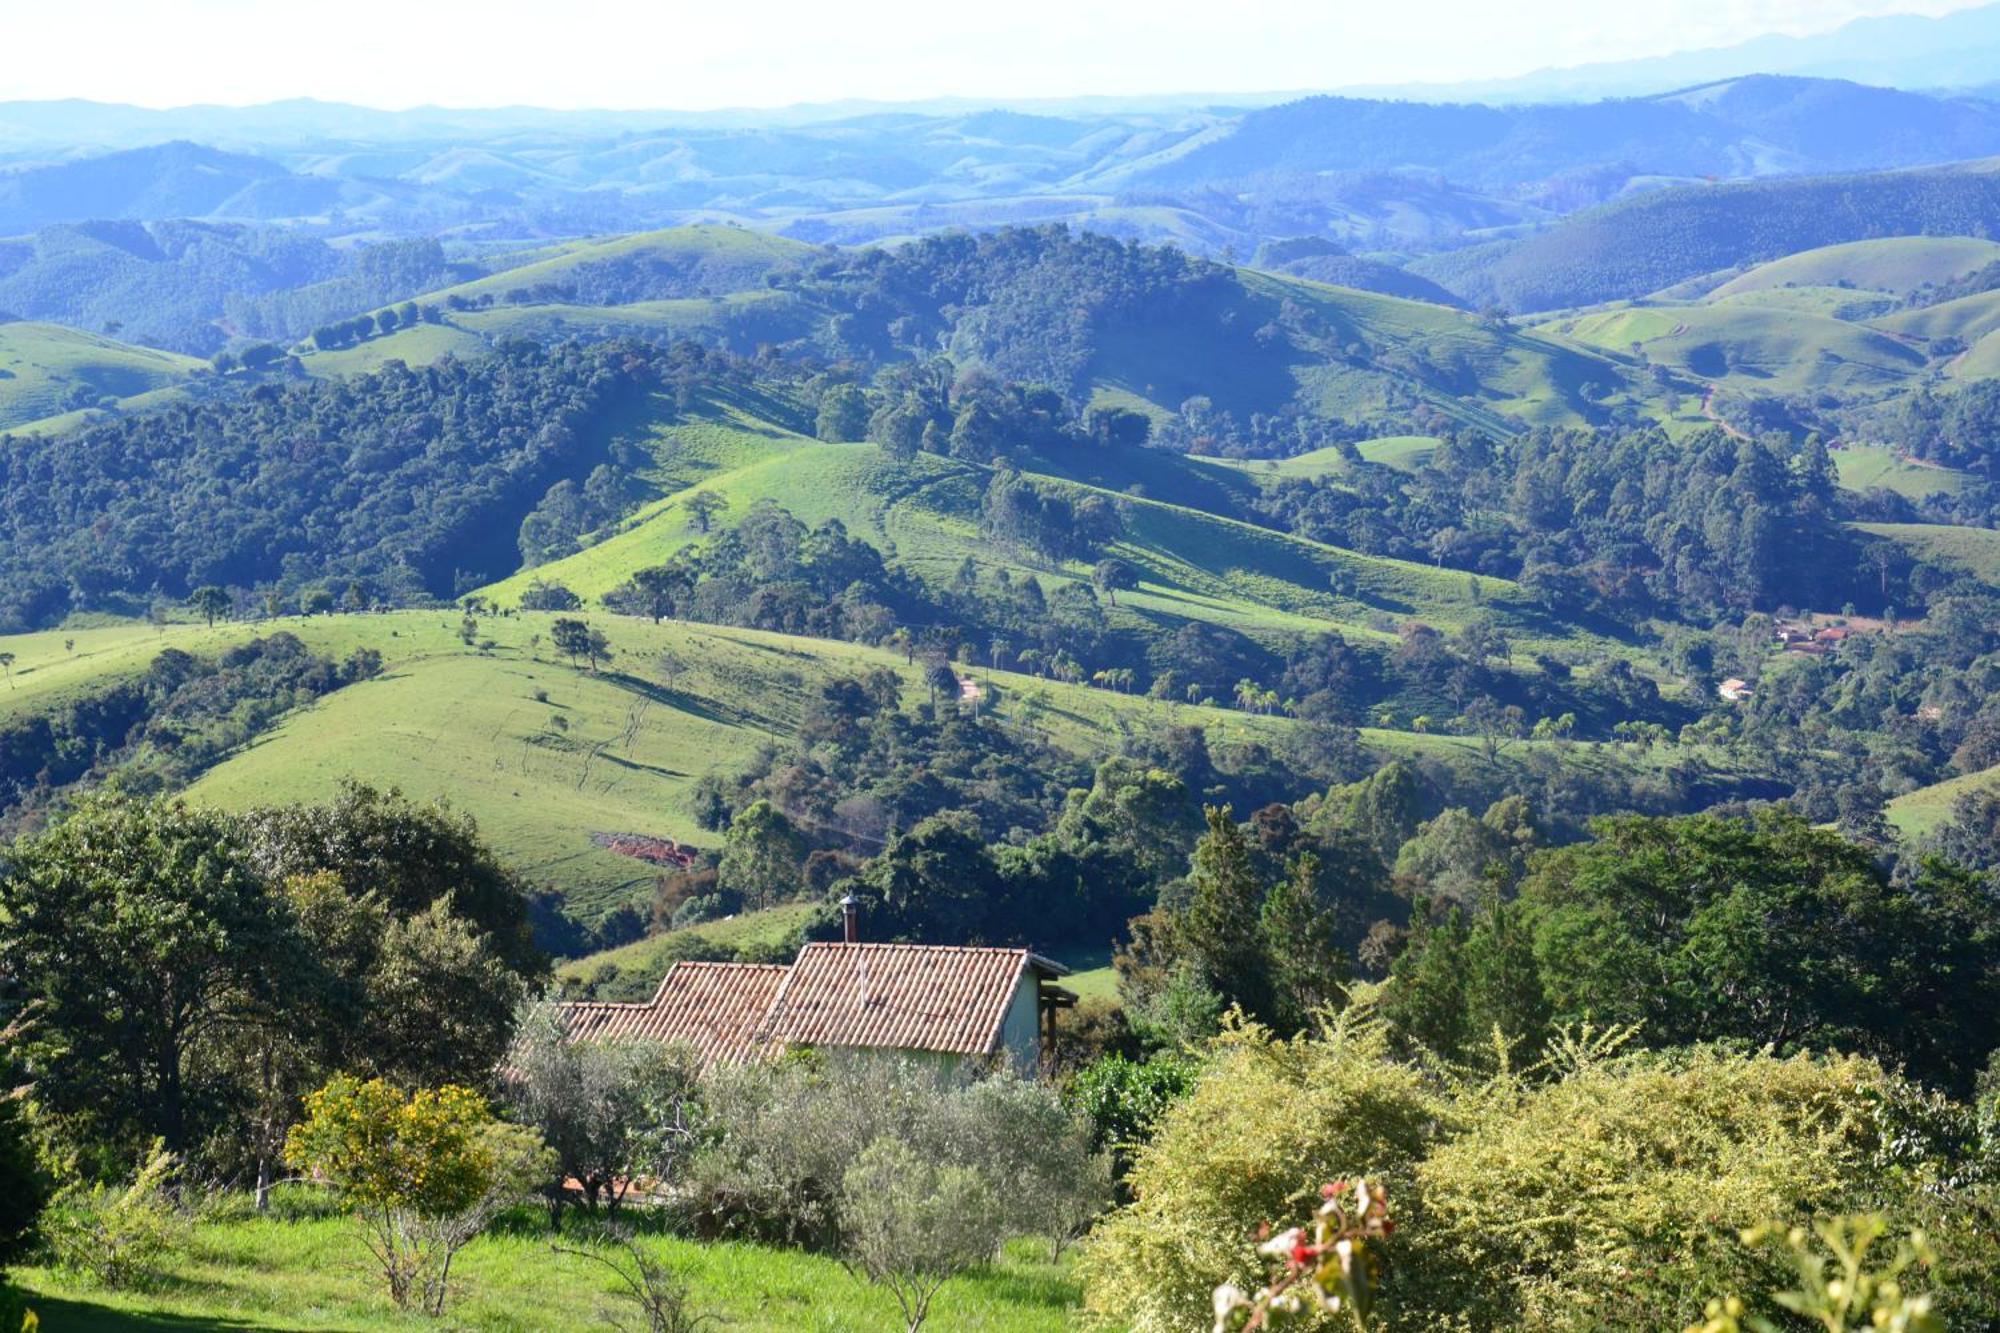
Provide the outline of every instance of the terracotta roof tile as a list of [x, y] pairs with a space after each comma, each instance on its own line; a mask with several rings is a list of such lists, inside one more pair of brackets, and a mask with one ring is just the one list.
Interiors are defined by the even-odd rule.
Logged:
[[812, 943], [804, 946], [773, 1002], [758, 1037], [771, 1043], [845, 1047], [870, 1047], [980, 1055], [998, 1050], [1008, 1009], [1025, 972], [1059, 976], [1063, 970], [1023, 949], [881, 944]]
[[757, 1051], [757, 1030], [791, 969], [784, 965], [682, 962], [669, 969], [652, 1000], [645, 1003], [578, 1002], [562, 1005], [566, 1033], [571, 1041], [650, 1039], [665, 1042], [686, 1042], [694, 1048], [704, 1065], [745, 1062]]

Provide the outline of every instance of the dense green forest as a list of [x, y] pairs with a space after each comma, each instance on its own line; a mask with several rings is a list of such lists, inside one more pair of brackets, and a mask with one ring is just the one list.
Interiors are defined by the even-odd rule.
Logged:
[[193, 404], [91, 427], [79, 436], [13, 441], [7, 449], [6, 605], [17, 627], [51, 622], [73, 608], [143, 608], [153, 592], [177, 601], [198, 586], [219, 584], [291, 595], [308, 583], [335, 583], [357, 605], [451, 596], [508, 571], [518, 558], [514, 533], [553, 483], [605, 462], [591, 428], [646, 383], [705, 373], [701, 351], [522, 346], [498, 358], [412, 370], [392, 368], [353, 383], [262, 384], [226, 401]]

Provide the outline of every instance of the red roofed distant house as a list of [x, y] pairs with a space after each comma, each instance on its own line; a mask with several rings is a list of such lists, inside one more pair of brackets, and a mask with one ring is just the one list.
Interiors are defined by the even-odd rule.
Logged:
[[1067, 969], [1026, 949], [849, 942], [808, 943], [790, 965], [679, 962], [669, 970], [652, 1000], [645, 1003], [577, 1002], [560, 1006], [566, 1033], [572, 1041], [640, 1039], [689, 1043], [706, 1065], [743, 1063], [798, 1047], [889, 1052], [950, 1065], [1006, 1059], [1024, 1074], [1037, 1070], [1053, 1036], [1056, 1011], [1074, 1005], [1076, 996], [1054, 984]]

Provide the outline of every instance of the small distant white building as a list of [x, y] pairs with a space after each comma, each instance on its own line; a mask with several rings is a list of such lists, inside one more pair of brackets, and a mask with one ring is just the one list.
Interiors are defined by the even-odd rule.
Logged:
[[1075, 1005], [1077, 996], [1055, 984], [1068, 970], [1026, 949], [863, 943], [852, 940], [851, 908], [849, 940], [839, 943], [808, 943], [790, 965], [679, 962], [668, 971], [651, 1001], [643, 1003], [574, 1002], [561, 1006], [565, 1032], [572, 1041], [637, 1039], [690, 1044], [705, 1065], [745, 1063], [796, 1048], [889, 1052], [951, 1065], [1006, 1059], [1024, 1074], [1037, 1071], [1053, 1039], [1056, 1012]]
[[1717, 688], [1718, 697], [1729, 702], [1740, 702], [1751, 697], [1755, 688], [1748, 682], [1738, 677], [1724, 680]]

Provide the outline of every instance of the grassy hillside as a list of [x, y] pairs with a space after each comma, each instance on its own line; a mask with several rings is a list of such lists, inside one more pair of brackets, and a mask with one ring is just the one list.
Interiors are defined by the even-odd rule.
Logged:
[[[364, 646], [383, 653], [385, 671], [300, 709], [205, 772], [188, 791], [191, 799], [234, 810], [265, 803], [327, 799], [348, 777], [450, 803], [473, 816], [503, 859], [534, 883], [555, 889], [585, 919], [647, 893], [656, 870], [601, 846], [595, 834], [641, 833], [712, 847], [718, 836], [697, 826], [691, 796], [702, 776], [741, 767], [763, 746], [790, 733], [808, 700], [829, 680], [887, 667], [903, 676], [909, 701], [922, 698], [921, 671], [898, 654], [847, 643], [594, 614], [614, 653], [596, 674], [559, 660], [549, 640], [550, 614], [484, 616], [467, 645], [456, 613], [436, 610], [285, 618], [254, 624], [113, 625], [0, 638], [16, 661], [0, 697], [0, 721], [37, 714], [140, 673], [167, 647], [206, 656], [262, 633], [292, 632], [321, 654], [342, 657]], [[981, 668], [988, 704], [1007, 725], [1031, 728], [1055, 746], [1083, 758], [1103, 754], [1170, 724], [1201, 726], [1215, 746], [1252, 741], [1279, 749], [1294, 724], [1289, 718], [1171, 702]], [[1688, 766], [1728, 783], [1728, 765], [1696, 748], [1523, 741], [1491, 759], [1474, 737], [1363, 729], [1362, 742], [1379, 755], [1421, 756], [1480, 785], [1558, 745], [1564, 765], [1583, 775]], [[1324, 623], [1224, 587], [1213, 595], [1163, 590], [1146, 594], [1155, 604], [1253, 625]], [[781, 937], [797, 924], [797, 908], [701, 928], [726, 944]], [[643, 989], [663, 966], [656, 941], [597, 956], [578, 966], [615, 962], [624, 981]], [[1193, 521], [1163, 505], [1162, 523]]]
[[1924, 339], [1955, 336], [1970, 344], [2000, 328], [2000, 290], [1971, 295], [1936, 305], [1897, 313], [1874, 321], [1876, 327], [1895, 334]]
[[[192, 798], [231, 808], [326, 797], [349, 775], [420, 797], [445, 796], [474, 816], [504, 858], [537, 882], [560, 885], [585, 910], [614, 901], [622, 888], [651, 880], [647, 866], [595, 846], [592, 833], [642, 832], [686, 839], [698, 834], [684, 797], [709, 769], [741, 759], [790, 722], [808, 690], [851, 664], [839, 644], [816, 654], [784, 650], [753, 634], [634, 624], [611, 626], [618, 657], [596, 676], [557, 662], [547, 640], [548, 616], [529, 615], [485, 622], [478, 637], [495, 647], [476, 651], [457, 638], [457, 617], [439, 611], [285, 619], [261, 625], [127, 627], [19, 636], [2, 641], [17, 655], [13, 689], [0, 691], [0, 717], [31, 710], [139, 670], [169, 645], [201, 655], [274, 628], [294, 633], [318, 651], [342, 657], [356, 647], [375, 647], [386, 659], [383, 675], [327, 696], [207, 772], [192, 789]], [[688, 665], [669, 691], [652, 665], [668, 649]]]
[[[199, 1223], [187, 1256], [177, 1257], [174, 1281], [140, 1294], [82, 1288], [46, 1267], [19, 1273], [29, 1303], [50, 1333], [122, 1333], [174, 1329], [373, 1331], [447, 1327], [504, 1333], [608, 1327], [613, 1319], [639, 1318], [607, 1273], [589, 1261], [555, 1255], [541, 1228], [499, 1226], [470, 1244], [453, 1264], [451, 1305], [444, 1321], [394, 1309], [362, 1253], [351, 1221], [339, 1216], [300, 1221], [241, 1217]], [[642, 1245], [689, 1284], [692, 1310], [716, 1317], [719, 1326], [748, 1333], [899, 1328], [903, 1325], [893, 1295], [846, 1272], [834, 1257], [743, 1242], [703, 1242], [649, 1233], [641, 1224]], [[990, 1266], [944, 1283], [927, 1326], [939, 1333], [1054, 1333], [1067, 1327], [1081, 1295], [1070, 1262], [1050, 1264], [1045, 1243], [1015, 1242]]]
[[1887, 817], [1905, 839], [1914, 840], [1924, 837], [1950, 817], [1954, 803], [1963, 794], [2000, 787], [2000, 767], [1995, 767], [1924, 787], [1895, 798], [1884, 808]]
[[[1307, 355], [1293, 359], [1287, 370], [1296, 382], [1298, 400], [1325, 414], [1353, 419], [1386, 409], [1388, 386], [1396, 383], [1471, 423], [1505, 428], [1502, 417], [1534, 424], [1597, 420], [1606, 407], [1643, 397], [1624, 369], [1592, 349], [1541, 333], [1500, 327], [1452, 308], [1247, 271], [1241, 278], [1251, 293], [1307, 311], [1312, 331], [1293, 341]], [[1190, 367], [1190, 388], [1216, 373], [1198, 363]], [[1174, 362], [1151, 347], [1146, 375], [1158, 375], [1150, 367]], [[1111, 374], [1110, 381], [1136, 390], [1135, 376]], [[1180, 401], [1153, 390], [1142, 395], [1169, 405]]]
[[1840, 483], [1848, 490], [1863, 492], [1880, 487], [1915, 501], [1934, 494], [1956, 494], [1975, 482], [1968, 474], [1953, 469], [1921, 463], [1906, 458], [1888, 446], [1849, 445], [1835, 452], [1833, 456]]
[[[1200, 395], [1242, 418], [1296, 407], [1345, 420], [1364, 420], [1405, 410], [1412, 397], [1491, 430], [1509, 431], [1522, 424], [1600, 420], [1615, 406], [1644, 397], [1627, 370], [1594, 351], [1510, 328], [1441, 305], [1238, 268], [1208, 295], [1219, 308], [1185, 320], [1124, 319], [1110, 311], [1089, 336], [1079, 393], [1090, 389], [1162, 416]], [[469, 339], [635, 336], [665, 339], [688, 337], [747, 353], [764, 344], [797, 344], [822, 354], [845, 349], [848, 334], [873, 347], [887, 297], [868, 294], [869, 268], [849, 255], [852, 270], [798, 273], [774, 290], [765, 278], [822, 252], [793, 241], [729, 227], [695, 227], [559, 246], [512, 268], [419, 297], [445, 324], [373, 338], [345, 351], [307, 355], [316, 372], [345, 374], [396, 356], [412, 364], [477, 348]], [[978, 361], [983, 312], [948, 302], [930, 309], [924, 277], [887, 288], [963, 360]], [[907, 348], [884, 346], [875, 352], [903, 356]]]
[[126, 399], [184, 381], [207, 364], [194, 358], [123, 343], [112, 338], [54, 324], [21, 321], [0, 324], [0, 431], [110, 400]]
[[553, 303], [510, 304], [452, 314], [452, 323], [490, 338], [513, 336], [538, 338], [632, 336], [672, 339], [688, 338], [727, 346], [741, 340], [783, 342], [807, 336], [824, 316], [787, 293], [748, 289], [718, 295], [600, 305]]
[[1900, 384], [1924, 369], [1926, 358], [1907, 344], [1873, 330], [1821, 316], [1732, 304], [1727, 305], [1626, 308], [1555, 321], [1549, 330], [1603, 350], [1642, 353], [1649, 361], [1710, 381], [1769, 395], [1874, 389]]
[[1656, 190], [1580, 214], [1530, 236], [1427, 257], [1410, 266], [1475, 304], [1493, 302], [1517, 311], [1548, 311], [1640, 296], [1695, 277], [1785, 258], [1813, 249], [1884, 236], [1980, 236], [2000, 230], [2000, 177], [1988, 171], [1951, 167], [1867, 174], [1740, 181]]
[[[1253, 479], [1341, 477], [1348, 469], [1347, 461], [1338, 447], [1328, 447], [1282, 459], [1247, 459], [1203, 458], [1189, 460], [1199, 466], [1225, 468], [1250, 475]], [[1361, 441], [1354, 447], [1364, 460], [1413, 472], [1436, 450], [1439, 441], [1429, 436], [1404, 435]]]
[[371, 338], [350, 347], [327, 350], [302, 349], [301, 361], [308, 373], [325, 379], [373, 372], [392, 359], [413, 366], [428, 365], [450, 355], [463, 359], [486, 353], [490, 344], [479, 335], [449, 324], [422, 324]]
[[1781, 310], [1851, 322], [1864, 322], [1884, 316], [1898, 308], [1901, 299], [1889, 293], [1836, 286], [1780, 286], [1756, 289], [1702, 298], [1705, 304]]
[[591, 305], [721, 294], [761, 287], [764, 273], [812, 255], [813, 247], [774, 234], [726, 226], [689, 226], [558, 246], [548, 257], [419, 297], [420, 304], [489, 300], [501, 304], [565, 299]]
[[2000, 587], [2000, 530], [1932, 524], [1890, 524], [1868, 523], [1857, 525], [1865, 531], [1894, 541], [1922, 557], [1962, 567], [1986, 583]]
[[1947, 372], [1952, 379], [1965, 380], [2000, 377], [2000, 330], [1984, 334], [1974, 345], [1948, 365]]
[[[1088, 455], [1088, 472], [1042, 473], [1052, 480], [1121, 497], [1128, 511], [1126, 537], [1114, 548], [1140, 572], [1139, 587], [1120, 596], [1114, 622], [1204, 620], [1259, 634], [1337, 627], [1366, 637], [1410, 616], [1450, 629], [1483, 612], [1534, 620], [1515, 586], [1505, 580], [1483, 579], [1478, 603], [1464, 574], [1339, 550], [1241, 522], [1199, 507], [1205, 485], [1227, 486], [1240, 471], [1130, 450], [1132, 466], [1145, 469], [1144, 496], [1128, 494], [1132, 474], [1116, 469], [1117, 458]], [[698, 433], [660, 427], [653, 444], [663, 465], [707, 474], [700, 486], [730, 500], [725, 523], [766, 498], [810, 524], [837, 519], [920, 577], [943, 585], [969, 555], [987, 576], [999, 568], [1048, 580], [1088, 579], [1086, 565], [1055, 566], [982, 540], [977, 513], [991, 470], [931, 454], [893, 461], [873, 445], [822, 443], [741, 418]], [[697, 539], [684, 506], [686, 490], [650, 505], [601, 542], [561, 561], [514, 575], [484, 591], [503, 604], [513, 604], [536, 577], [557, 581], [592, 601]], [[1332, 590], [1336, 572], [1345, 591]]]
[[1717, 288], [1710, 296], [1717, 298], [1781, 287], [1849, 287], [1903, 294], [1968, 273], [2000, 257], [2000, 244], [1984, 239], [1955, 236], [1905, 236], [1863, 240], [1805, 250], [1755, 267]]
[[[904, 674], [913, 698], [921, 692], [920, 672], [897, 654], [849, 644], [741, 630], [598, 616], [615, 649], [612, 661], [595, 675], [559, 660], [549, 642], [549, 614], [525, 613], [481, 621], [472, 647], [461, 641], [455, 612], [409, 611], [283, 619], [255, 624], [116, 626], [0, 638], [16, 659], [0, 698], [0, 719], [35, 713], [140, 672], [166, 647], [204, 655], [275, 629], [294, 633], [317, 651], [338, 657], [365, 646], [384, 654], [383, 675], [325, 696], [208, 771], [190, 788], [190, 798], [234, 809], [265, 803], [325, 799], [348, 776], [424, 798], [444, 797], [475, 817], [502, 857], [535, 882], [555, 886], [584, 914], [614, 905], [653, 879], [651, 867], [597, 846], [592, 834], [636, 832], [712, 844], [694, 820], [689, 795], [707, 772], [734, 767], [794, 724], [807, 699], [827, 680], [885, 666]], [[1290, 723], [1226, 710], [1173, 705], [1003, 672], [983, 672], [1005, 708], [1025, 707], [1052, 742], [1079, 754], [1100, 753], [1166, 717], [1206, 725], [1216, 735], [1275, 740]], [[670, 683], [661, 654], [677, 660]]]

